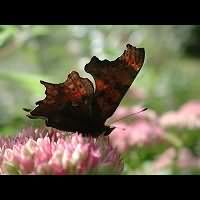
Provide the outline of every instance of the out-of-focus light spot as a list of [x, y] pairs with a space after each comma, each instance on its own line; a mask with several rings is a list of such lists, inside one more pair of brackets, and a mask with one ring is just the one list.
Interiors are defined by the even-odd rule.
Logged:
[[65, 48], [68, 52], [69, 49], [70, 53], [71, 53], [76, 55], [81, 53], [81, 47], [78, 40], [69, 40], [65, 46]]
[[130, 43], [132, 43], [134, 42], [134, 44], [132, 44], [137, 46], [140, 45], [144, 38], [144, 35], [142, 31], [135, 31], [130, 35], [129, 40]]
[[80, 26], [76, 25], [78, 26], [72, 26], [72, 32], [74, 36], [80, 38], [84, 37], [88, 30], [85, 26]]
[[105, 55], [103, 51], [104, 47], [104, 37], [102, 33], [98, 31], [94, 30], [93, 31], [92, 30], [90, 34], [91, 44], [91, 51], [92, 55], [96, 55], [96, 56], [100, 58], [98, 59], [104, 59], [102, 58], [106, 56]]
[[90, 59], [87, 57], [83, 57], [79, 59], [78, 64], [79, 70], [83, 70], [84, 72], [84, 67], [88, 62], [89, 64]]

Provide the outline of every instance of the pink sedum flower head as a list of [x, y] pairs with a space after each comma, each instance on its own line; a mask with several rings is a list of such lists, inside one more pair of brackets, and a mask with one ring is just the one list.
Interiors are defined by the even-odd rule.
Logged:
[[117, 152], [110, 144], [107, 137], [99, 137], [98, 139], [82, 137], [80, 134], [75, 133], [71, 135], [66, 135], [66, 133], [53, 129], [45, 130], [33, 130], [27, 129], [29, 138], [28, 140], [26, 129], [18, 138], [17, 143], [15, 137], [13, 140], [9, 139], [9, 147], [1, 146], [0, 160], [0, 168], [1, 174], [43, 174], [50, 175], [80, 174], [101, 173], [121, 173], [123, 169], [123, 164], [119, 154]]

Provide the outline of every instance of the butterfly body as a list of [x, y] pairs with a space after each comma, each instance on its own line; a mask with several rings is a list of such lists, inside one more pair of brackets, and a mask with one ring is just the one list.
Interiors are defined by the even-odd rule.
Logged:
[[42, 81], [41, 82], [46, 88], [45, 95], [46, 93], [46, 99], [36, 102], [37, 107], [30, 112], [29, 117], [32, 118], [38, 118], [42, 117], [46, 119], [46, 125], [51, 127], [70, 132], [79, 132], [86, 136], [96, 137], [102, 134], [109, 135], [114, 128], [105, 125], [106, 121], [115, 111], [143, 65], [145, 52], [143, 48], [136, 48], [129, 44], [128, 43], [127, 48], [120, 57], [113, 61], [104, 60], [102, 61], [94, 56], [89, 63], [85, 65], [85, 71], [89, 73], [93, 76], [95, 83], [95, 90], [92, 83], [89, 79], [80, 77], [76, 71], [73, 71], [69, 74], [67, 79], [64, 83], [56, 84], [49, 83]]

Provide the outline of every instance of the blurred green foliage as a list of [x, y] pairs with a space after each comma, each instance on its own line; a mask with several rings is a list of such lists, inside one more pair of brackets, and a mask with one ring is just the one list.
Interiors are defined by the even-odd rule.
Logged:
[[[74, 25], [68, 26], [18, 25], [8, 26], [0, 26], [0, 134], [8, 135], [16, 133], [22, 128], [29, 126], [38, 126], [44, 123], [39, 120], [29, 120], [26, 117], [22, 107], [33, 108], [35, 102], [44, 97], [44, 87], [38, 82], [41, 80], [58, 83], [63, 82], [70, 70], [78, 70], [81, 75], [87, 77], [92, 78], [84, 70], [84, 66], [88, 63], [91, 57], [95, 55], [100, 59], [108, 59], [113, 60], [121, 55], [127, 43], [130, 43], [139, 47], [144, 47], [146, 52], [146, 57], [144, 66], [131, 88], [135, 88], [143, 90], [146, 98], [141, 100], [125, 97], [120, 105], [133, 105], [137, 104], [144, 105], [160, 113], [176, 109], [181, 105], [191, 99], [199, 99], [199, 93], [200, 83], [199, 79], [200, 69], [200, 60], [198, 56], [200, 51], [199, 43], [200, 33], [200, 26], [185, 26], [181, 25], [177, 26], [149, 26], [134, 25], [124, 26], [101, 25], [83, 26]], [[164, 150], [163, 145], [155, 147], [148, 147], [142, 151], [138, 149], [133, 153], [126, 155], [127, 164], [126, 168], [135, 169], [142, 162], [151, 159]], [[199, 137], [197, 133], [192, 136], [181, 134], [185, 145], [193, 149], [193, 142]]]

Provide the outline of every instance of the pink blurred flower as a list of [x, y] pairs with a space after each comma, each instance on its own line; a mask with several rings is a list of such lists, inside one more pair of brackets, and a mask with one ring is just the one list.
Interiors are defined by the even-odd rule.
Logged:
[[131, 98], [135, 100], [140, 100], [140, 101], [145, 99], [146, 97], [144, 89], [140, 88], [136, 88], [132, 89], [130, 87], [130, 91], [129, 89], [127, 93], [127, 98]]
[[[17, 137], [18, 138], [16, 143], [16, 137], [12, 140], [10, 137], [8, 144], [9, 147], [1, 146], [0, 151], [0, 157], [1, 161], [0, 166], [1, 174], [53, 174], [57, 175], [70, 174], [85, 174], [93, 172], [96, 173], [105, 173], [100, 169], [109, 169], [113, 173], [121, 173], [123, 168], [123, 164], [119, 154], [117, 152], [110, 144], [107, 137], [99, 137], [98, 139], [82, 137], [80, 134], [75, 133], [71, 135], [66, 135], [66, 133], [53, 129], [45, 130], [33, 130], [24, 130], [24, 133]], [[35, 136], [34, 132], [38, 132], [37, 136]], [[29, 135], [29, 139], [27, 139], [25, 135]]]
[[151, 168], [151, 172], [155, 174], [155, 173], [159, 173], [164, 170], [169, 169], [174, 165], [175, 166], [179, 168], [179, 170], [187, 170], [196, 169], [200, 169], [200, 157], [198, 156], [194, 156], [190, 150], [186, 148], [182, 148], [179, 150], [174, 149], [176, 148], [169, 148], [163, 153], [152, 163]]
[[181, 128], [196, 129], [200, 128], [200, 101], [190, 101], [182, 106], [178, 111], [172, 111], [165, 113], [162, 117], [161, 115], [160, 122], [161, 126], [166, 127], [174, 127]]
[[[148, 110], [135, 116], [136, 119], [132, 119], [130, 123], [125, 123], [119, 122], [112, 125], [118, 127], [112, 132], [110, 136], [110, 140], [113, 146], [117, 148], [120, 152], [123, 152], [136, 145], [140, 145], [149, 144], [160, 141], [163, 139], [162, 137], [164, 133], [163, 129], [161, 128], [157, 122], [157, 118], [155, 113], [150, 110]], [[130, 108], [132, 109], [128, 109], [127, 115], [131, 113], [135, 112], [141, 109], [142, 108]], [[118, 110], [118, 113], [123, 112], [123, 117], [125, 112], [125, 108]]]
[[163, 170], [170, 168], [174, 163], [176, 157], [176, 153], [177, 153], [175, 149], [174, 148], [170, 148], [168, 149], [159, 156], [152, 164], [151, 169], [152, 173], [156, 174], [162, 171]]
[[200, 157], [196, 156], [194, 156], [190, 150], [185, 148], [184, 149], [180, 149], [182, 150], [180, 151], [177, 159], [177, 166], [182, 169], [191, 169], [193, 168], [200, 169]]

